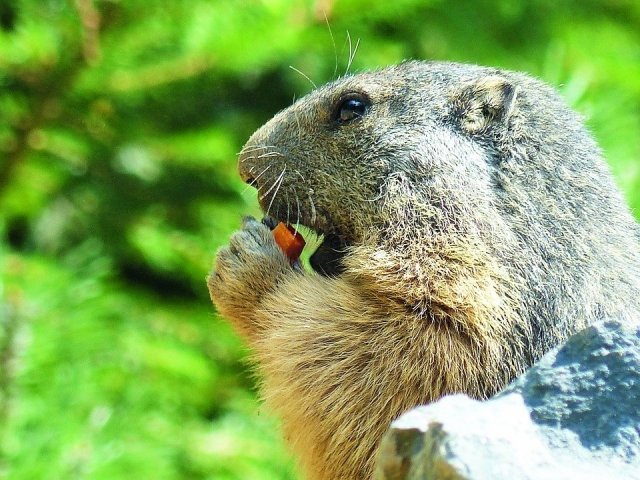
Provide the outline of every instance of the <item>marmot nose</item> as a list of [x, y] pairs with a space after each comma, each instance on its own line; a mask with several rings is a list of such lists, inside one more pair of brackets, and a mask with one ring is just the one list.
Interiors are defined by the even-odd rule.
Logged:
[[253, 175], [251, 165], [251, 160], [254, 158], [250, 155], [248, 155], [244, 152], [241, 152], [239, 156], [238, 163], [238, 173], [241, 179], [246, 183], [250, 185], [255, 185], [255, 179]]
[[245, 178], [241, 176], [242, 180], [249, 185], [252, 186], [256, 187], [257, 182], [256, 182], [255, 178], [251, 177], [247, 177]]
[[239, 166], [239, 174], [243, 182], [253, 186], [256, 182], [255, 178], [250, 174], [246, 172], [244, 172]]

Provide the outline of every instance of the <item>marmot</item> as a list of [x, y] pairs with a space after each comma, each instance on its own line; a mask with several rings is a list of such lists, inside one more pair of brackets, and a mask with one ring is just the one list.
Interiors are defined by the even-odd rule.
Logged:
[[609, 316], [635, 323], [640, 306], [640, 243], [636, 225], [594, 142], [578, 118], [549, 86], [524, 74], [462, 64], [412, 61], [386, 69], [344, 77], [314, 91], [274, 117], [251, 137], [239, 156], [239, 174], [256, 189], [262, 210], [282, 221], [305, 225], [323, 236], [324, 242], [310, 259], [314, 272], [292, 267], [264, 225], [250, 217], [219, 253], [208, 283], [212, 301], [252, 347], [261, 378], [264, 402], [282, 418], [284, 433], [309, 480], [369, 479], [377, 444], [392, 420], [408, 409], [458, 391], [483, 400], [497, 392], [551, 348], [594, 320]]

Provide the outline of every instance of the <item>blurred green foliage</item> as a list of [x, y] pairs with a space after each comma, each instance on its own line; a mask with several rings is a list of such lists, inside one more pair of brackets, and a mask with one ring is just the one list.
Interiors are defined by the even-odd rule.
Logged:
[[238, 225], [241, 213], [258, 213], [254, 193], [246, 191], [235, 173], [235, 155], [252, 130], [312, 87], [305, 76], [319, 84], [343, 74], [358, 43], [351, 71], [397, 63], [405, 58], [446, 59], [485, 64], [526, 71], [555, 84], [574, 107], [585, 115], [634, 211], [640, 213], [640, 2], [633, 0], [440, 1], [428, 0], [365, 1], [203, 0], [164, 2], [149, 0], [1, 0], [0, 5], [0, 369], [0, 475], [13, 479], [130, 479], [295, 479], [274, 419], [260, 413], [244, 348], [210, 306], [204, 280], [214, 253]]

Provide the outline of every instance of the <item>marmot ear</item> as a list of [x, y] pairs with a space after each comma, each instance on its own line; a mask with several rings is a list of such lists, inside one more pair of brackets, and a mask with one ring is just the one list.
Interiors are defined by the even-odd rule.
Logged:
[[506, 123], [514, 110], [517, 93], [517, 87], [503, 77], [497, 76], [487, 76], [465, 84], [455, 97], [453, 101], [453, 113], [462, 128], [472, 134], [480, 132], [495, 122]]

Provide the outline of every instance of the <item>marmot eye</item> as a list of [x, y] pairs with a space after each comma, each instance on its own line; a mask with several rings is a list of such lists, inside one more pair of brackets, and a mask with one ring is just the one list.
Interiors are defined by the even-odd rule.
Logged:
[[335, 119], [339, 124], [344, 124], [357, 119], [365, 115], [366, 112], [369, 105], [366, 99], [359, 95], [356, 97], [351, 97], [341, 100], [337, 106]]

